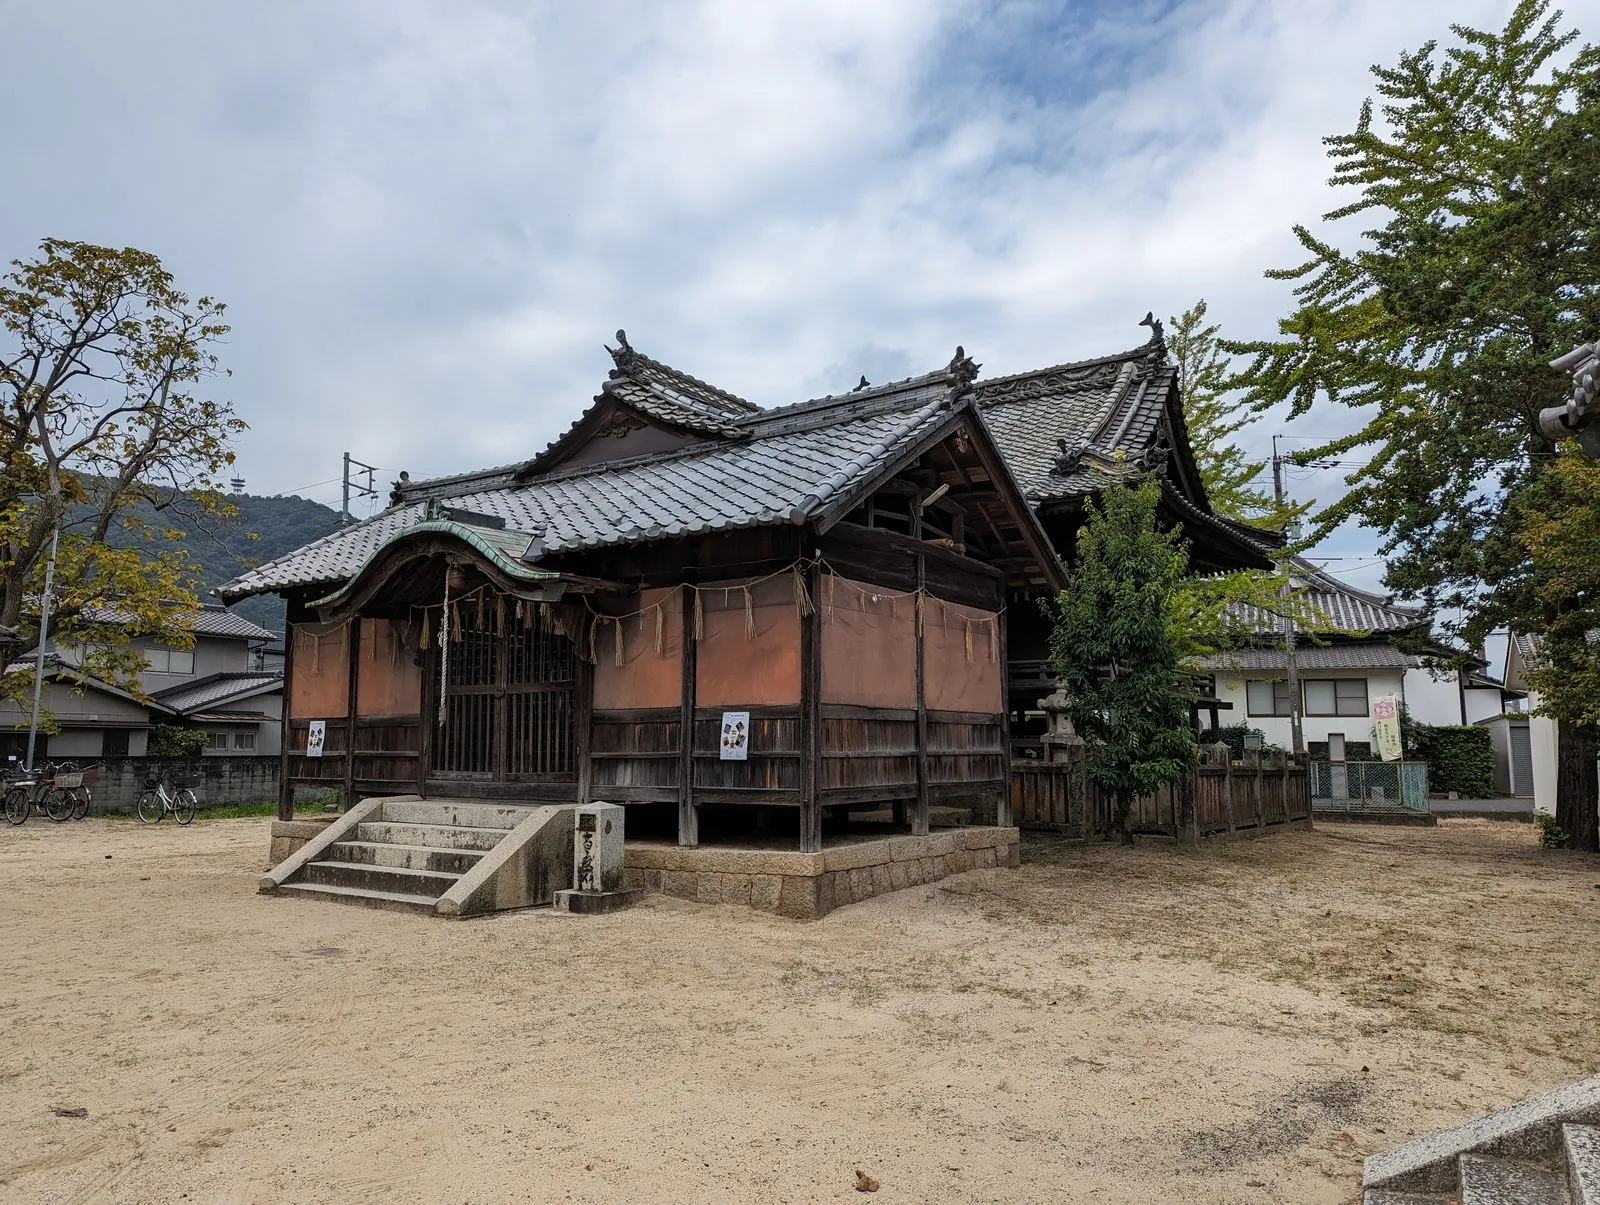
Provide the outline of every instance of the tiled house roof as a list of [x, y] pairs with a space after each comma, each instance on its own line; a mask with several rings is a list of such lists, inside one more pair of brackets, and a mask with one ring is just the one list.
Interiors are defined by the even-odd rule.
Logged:
[[221, 704], [233, 699], [247, 697], [282, 687], [283, 679], [281, 672], [225, 672], [211, 675], [197, 681], [176, 686], [156, 693], [153, 697], [159, 704], [181, 715], [186, 715]]
[[[1385, 597], [1360, 590], [1341, 581], [1302, 558], [1292, 558], [1294, 584], [1304, 588], [1303, 603], [1330, 620], [1326, 632], [1367, 632], [1376, 635], [1414, 630], [1429, 625], [1425, 608], [1394, 603]], [[1234, 608], [1232, 614], [1240, 622], [1263, 634], [1278, 633], [1282, 628], [1282, 619], [1271, 611], [1242, 605]]]

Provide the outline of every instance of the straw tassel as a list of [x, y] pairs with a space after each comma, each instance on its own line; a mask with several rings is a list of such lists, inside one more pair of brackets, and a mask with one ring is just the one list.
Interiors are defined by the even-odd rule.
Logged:
[[704, 639], [704, 614], [700, 590], [689, 587], [693, 590], [694, 600], [694, 637], [697, 643]]
[[503, 595], [496, 595], [496, 627], [497, 635], [504, 636], [506, 632], [506, 610], [505, 599]]
[[999, 657], [998, 616], [994, 616], [988, 621], [989, 639], [989, 658], [991, 663], [998, 663]]
[[612, 619], [614, 630], [614, 661], [616, 666], [620, 667], [624, 665], [624, 643], [623, 624], [621, 618]]
[[745, 635], [747, 640], [755, 639], [756, 631], [753, 609], [753, 602], [750, 589], [746, 586], [741, 588], [743, 596], [743, 600], [745, 620]]
[[924, 601], [923, 596], [920, 592], [915, 595], [915, 612], [916, 634], [919, 639], [924, 635]]
[[965, 659], [969, 665], [973, 662], [974, 644], [973, 640], [972, 623], [971, 619], [963, 618]]
[[655, 608], [656, 617], [654, 651], [659, 655], [664, 652], [664, 604], [658, 603]]
[[837, 575], [830, 570], [826, 576], [826, 617], [828, 622], [832, 622], [835, 606]]
[[792, 572], [795, 600], [798, 612], [802, 618], [811, 615], [815, 610], [803, 577], [798, 568]]
[[419, 640], [419, 650], [426, 651], [431, 648], [430, 640], [429, 621], [429, 610], [424, 608], [423, 613], [421, 630]]
[[453, 629], [453, 638], [458, 644], [463, 640], [462, 632], [463, 628], [459, 601], [452, 601], [449, 605], [451, 610], [450, 623]]

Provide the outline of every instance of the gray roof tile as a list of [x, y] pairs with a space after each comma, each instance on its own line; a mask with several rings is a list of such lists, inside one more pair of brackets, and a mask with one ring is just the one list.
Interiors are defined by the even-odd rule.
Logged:
[[180, 714], [184, 714], [215, 706], [228, 700], [282, 685], [282, 674], [277, 672], [216, 673], [202, 679], [163, 690], [152, 696], [162, 705]]
[[[1403, 631], [1428, 625], [1428, 616], [1424, 608], [1393, 603], [1385, 597], [1360, 590], [1341, 581], [1302, 558], [1296, 557], [1292, 559], [1294, 582], [1305, 589], [1303, 602], [1331, 620], [1330, 630], [1371, 632], [1376, 634]], [[1281, 630], [1282, 619], [1268, 610], [1238, 605], [1231, 610], [1236, 620], [1260, 633], [1273, 633]]]
[[[1365, 669], [1386, 668], [1405, 669], [1417, 660], [1401, 652], [1385, 640], [1324, 646], [1298, 644], [1295, 653], [1297, 671], [1301, 673], [1324, 669]], [[1249, 648], [1229, 652], [1202, 659], [1205, 668], [1219, 671], [1286, 670], [1286, 654], [1282, 648]]]

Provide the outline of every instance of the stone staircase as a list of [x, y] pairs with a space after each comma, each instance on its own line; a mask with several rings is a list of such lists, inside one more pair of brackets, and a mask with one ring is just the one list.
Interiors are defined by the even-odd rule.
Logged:
[[571, 809], [497, 803], [399, 797], [364, 801], [262, 879], [262, 893], [432, 914], [461, 915], [548, 902], [554, 890], [570, 885], [571, 849]]
[[1365, 1165], [1363, 1205], [1600, 1205], [1600, 1075], [1528, 1099], [1495, 1113], [1370, 1157]]

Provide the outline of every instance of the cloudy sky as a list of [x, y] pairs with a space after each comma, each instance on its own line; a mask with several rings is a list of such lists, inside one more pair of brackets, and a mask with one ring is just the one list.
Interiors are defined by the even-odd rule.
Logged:
[[[1297, 259], [1289, 227], [1332, 207], [1320, 136], [1349, 128], [1369, 87], [1368, 67], [1446, 32], [1450, 20], [1498, 27], [1512, 0], [709, 0], [630, 3], [490, 0], [275, 0], [270, 5], [158, 0], [0, 0], [8, 180], [0, 215], [2, 258], [27, 256], [43, 235], [140, 246], [160, 254], [185, 288], [230, 303], [227, 394], [250, 425], [239, 463], [253, 493], [297, 492], [337, 504], [340, 452], [417, 478], [519, 459], [537, 450], [583, 410], [610, 364], [601, 346], [620, 325], [637, 348], [770, 405], [943, 365], [959, 342], [993, 373], [1110, 353], [1143, 342], [1142, 314], [1173, 315], [1203, 295], [1229, 334], [1268, 335], [1288, 293], [1261, 272]], [[1331, 568], [1371, 585], [1380, 580], [1370, 537], [1351, 531], [1322, 548]], [[1349, 418], [1335, 413], [1287, 425], [1270, 416], [1247, 439], [1265, 457], [1274, 431], [1301, 446]], [[1300, 496], [1333, 496], [1338, 475], [1295, 480]], [[1591, 29], [1600, 0], [1570, 0], [1569, 21]]]

